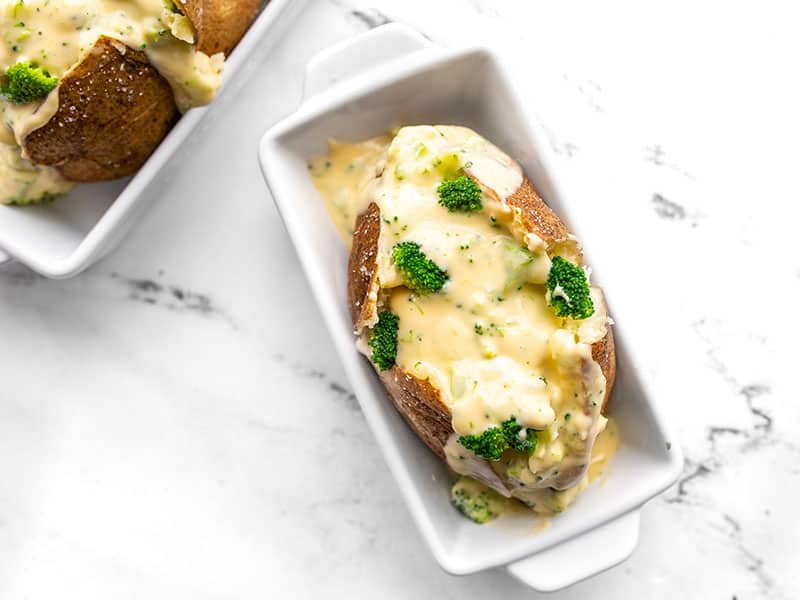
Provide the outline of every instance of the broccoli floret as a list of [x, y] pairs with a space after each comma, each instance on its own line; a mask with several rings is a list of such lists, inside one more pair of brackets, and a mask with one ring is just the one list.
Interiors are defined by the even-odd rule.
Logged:
[[549, 306], [554, 309], [556, 315], [560, 317], [570, 317], [578, 320], [587, 318], [594, 313], [594, 309], [585, 272], [582, 268], [570, 262], [559, 256], [555, 256], [552, 260], [552, 266], [548, 276], [547, 287], [550, 293]]
[[453, 486], [451, 490], [451, 501], [454, 507], [471, 520], [479, 524], [483, 524], [496, 518], [508, 507], [508, 500], [493, 490], [467, 477], [460, 477]]
[[460, 436], [458, 442], [463, 446], [479, 456], [492, 460], [499, 460], [506, 449], [510, 448], [528, 454], [535, 450], [538, 440], [536, 431], [530, 428], [526, 429], [526, 435], [523, 439], [520, 435], [523, 427], [516, 421], [516, 417], [513, 416], [498, 427], [490, 427], [480, 434]]
[[374, 364], [382, 371], [390, 369], [395, 363], [397, 352], [397, 345], [399, 321], [399, 317], [390, 311], [383, 311], [379, 313], [378, 320], [372, 330], [368, 344], [372, 349], [371, 357]]
[[422, 294], [427, 294], [438, 292], [448, 280], [448, 274], [422, 252], [419, 244], [410, 241], [396, 244], [392, 251], [392, 258], [399, 271], [403, 273], [406, 286], [413, 291]]
[[493, 460], [499, 460], [503, 453], [509, 446], [503, 431], [501, 427], [492, 427], [478, 435], [470, 435], [460, 436], [458, 441], [461, 445], [475, 453], [476, 455]]
[[531, 429], [527, 429], [524, 438], [519, 435], [522, 430], [522, 426], [518, 424], [515, 417], [511, 417], [510, 419], [502, 423], [501, 427], [504, 436], [509, 446], [513, 449], [526, 454], [532, 453], [537, 446], [538, 438], [535, 430]]
[[474, 212], [482, 210], [482, 192], [477, 183], [467, 176], [461, 176], [455, 179], [443, 181], [436, 190], [439, 196], [439, 204], [448, 209], [449, 212]]
[[58, 85], [58, 79], [50, 76], [48, 72], [28, 62], [19, 62], [7, 69], [6, 74], [7, 80], [1, 91], [12, 103], [28, 103], [43, 99]]

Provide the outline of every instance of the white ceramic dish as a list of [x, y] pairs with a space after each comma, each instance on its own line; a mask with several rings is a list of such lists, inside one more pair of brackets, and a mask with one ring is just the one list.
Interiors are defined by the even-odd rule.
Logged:
[[[77, 185], [69, 195], [48, 206], [22, 207], [0, 206], [0, 263], [16, 259], [46, 277], [64, 278], [76, 275], [113, 249], [135, 222], [136, 218], [159, 196], [160, 184], [168, 180], [176, 170], [186, 165], [180, 161], [171, 159], [205, 116], [208, 106], [190, 110], [177, 124], [146, 163], [133, 177], [106, 183]], [[305, 0], [271, 0], [226, 62], [222, 88], [214, 104], [218, 104], [234, 98], [237, 83], [245, 80], [249, 69], [255, 61], [249, 60], [257, 52], [266, 52], [279, 37], [292, 15], [298, 13]]]
[[[437, 47], [412, 30], [389, 24], [320, 53], [308, 65], [306, 99], [295, 114], [268, 130], [261, 143], [260, 158], [263, 173], [300, 258], [355, 393], [414, 518], [439, 564], [450, 573], [465, 574], [501, 565], [536, 590], [555, 590], [610, 567], [629, 556], [638, 539], [639, 508], [674, 482], [682, 469], [682, 456], [657, 407], [654, 394], [628, 343], [623, 316], [615, 329], [618, 353], [618, 377], [609, 409], [619, 425], [622, 441], [605, 484], [591, 486], [565, 514], [551, 520], [549, 527], [533, 535], [536, 524], [533, 514], [517, 514], [484, 526], [475, 525], [457, 513], [449, 504], [450, 476], [446, 467], [417, 439], [391, 404], [367, 360], [356, 351], [346, 301], [346, 253], [307, 173], [307, 159], [325, 152], [328, 138], [355, 141], [381, 134], [400, 124], [449, 123], [471, 126], [519, 161], [542, 195], [582, 239], [581, 230], [592, 227], [559, 191], [548, 168], [544, 134], [528, 119], [506, 75], [492, 54], [483, 49], [449, 50]], [[600, 278], [614, 314], [614, 285]]]

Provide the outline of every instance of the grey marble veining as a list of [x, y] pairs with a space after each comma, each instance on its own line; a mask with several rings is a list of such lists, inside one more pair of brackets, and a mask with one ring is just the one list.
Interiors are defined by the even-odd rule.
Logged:
[[[116, 252], [75, 280], [47, 281], [14, 264], [0, 271], [0, 599], [89, 598], [249, 599], [329, 597], [446, 598], [533, 597], [501, 570], [460, 578], [445, 575], [434, 563], [409, 517], [338, 363], [291, 246], [258, 174], [254, 153], [261, 131], [295, 107], [301, 96], [303, 65], [316, 51], [350, 35], [392, 20], [409, 23], [440, 44], [491, 44], [506, 62], [553, 146], [557, 175], [597, 223], [585, 243], [600, 270], [631, 274], [610, 293], [617, 321], [625, 319], [665, 400], [688, 460], [679, 483], [643, 510], [641, 541], [630, 561], [553, 597], [650, 598], [791, 599], [800, 597], [798, 562], [800, 479], [800, 400], [795, 383], [796, 306], [800, 306], [800, 254], [797, 243], [796, 141], [800, 135], [800, 90], [793, 74], [799, 46], [788, 1], [758, 10], [727, 6], [723, 19], [710, 5], [682, 2], [647, 6], [444, 0], [311, 0], [291, 32], [268, 56], [261, 56], [260, 77], [243, 87], [236, 112], [212, 124], [190, 151], [192, 169], [164, 188], [163, 197]], [[221, 152], [238, 154], [236, 168], [206, 180]]]

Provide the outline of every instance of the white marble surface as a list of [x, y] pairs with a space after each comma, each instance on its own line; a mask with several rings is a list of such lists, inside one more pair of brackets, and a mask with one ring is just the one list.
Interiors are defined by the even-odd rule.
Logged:
[[[597, 248], [606, 268], [630, 270], [630, 285], [610, 295], [628, 300], [625, 318], [646, 342], [640, 347], [663, 393], [688, 459], [681, 483], [644, 509], [641, 543], [628, 563], [553, 597], [674, 598], [799, 598], [798, 545], [800, 538], [800, 404], [793, 369], [800, 290], [797, 172], [800, 94], [796, 60], [800, 46], [792, 3], [753, 3], [748, 9], [687, 2], [585, 5], [517, 0], [312, 0], [280, 47], [262, 58], [261, 77], [243, 89], [235, 113], [208, 123], [185, 157], [187, 169], [115, 253], [74, 281], [45, 281], [14, 264], [0, 273], [0, 599], [184, 599], [341, 598], [511, 598], [535, 596], [500, 570], [458, 579], [444, 574], [433, 562], [402, 503], [352, 396], [256, 166], [255, 147], [261, 132], [300, 102], [303, 65], [317, 49], [388, 19], [407, 22], [441, 43], [489, 43], [510, 63], [532, 110], [552, 136], [560, 176], [598, 206], [598, 226], [608, 231]], [[234, 170], [214, 173], [221, 154], [240, 157]]]

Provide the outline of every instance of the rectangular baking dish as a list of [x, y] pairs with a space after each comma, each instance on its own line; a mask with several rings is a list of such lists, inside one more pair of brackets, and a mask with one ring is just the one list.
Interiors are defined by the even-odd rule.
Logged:
[[[518, 160], [545, 200], [563, 217], [580, 239], [592, 223], [582, 221], [579, 204], [561, 194], [549, 167], [545, 136], [530, 120], [498, 60], [486, 49], [442, 49], [404, 26], [394, 24], [381, 27], [320, 53], [308, 64], [305, 99], [297, 112], [267, 131], [261, 142], [260, 161], [264, 176], [298, 254], [355, 393], [418, 526], [438, 563], [451, 574], [466, 574], [505, 564], [511, 573], [537, 590], [554, 590], [601, 571], [625, 559], [632, 552], [638, 538], [639, 508], [674, 482], [682, 469], [682, 455], [658, 408], [655, 393], [630, 346], [622, 317], [615, 328], [618, 356], [617, 380], [609, 410], [618, 423], [622, 442], [604, 485], [592, 485], [567, 512], [551, 520], [550, 525], [534, 535], [534, 515], [516, 514], [484, 526], [475, 525], [457, 513], [448, 502], [451, 477], [445, 465], [416, 438], [386, 396], [370, 363], [356, 351], [346, 299], [347, 251], [342, 244], [307, 173], [307, 159], [325, 153], [328, 138], [352, 142], [382, 134], [401, 124], [462, 124], [473, 128]], [[615, 304], [613, 279], [603, 280], [601, 263], [593, 278], [605, 288], [612, 314]]]
[[[199, 107], [188, 111], [180, 120], [141, 169], [132, 177], [110, 182], [78, 185], [66, 196], [49, 205], [22, 207], [0, 205], [0, 263], [16, 259], [42, 275], [52, 278], [66, 278], [78, 274], [114, 248], [135, 222], [137, 217], [160, 195], [160, 184], [170, 179], [177, 170], [185, 167], [186, 163], [171, 159], [204, 117], [209, 107]], [[226, 62], [221, 89], [215, 103], [233, 102], [236, 89], [245, 79], [255, 60], [251, 60], [256, 51], [265, 52], [277, 40], [292, 16], [297, 14], [306, 0], [270, 0]], [[216, 115], [224, 115], [223, 111], [215, 111]]]

